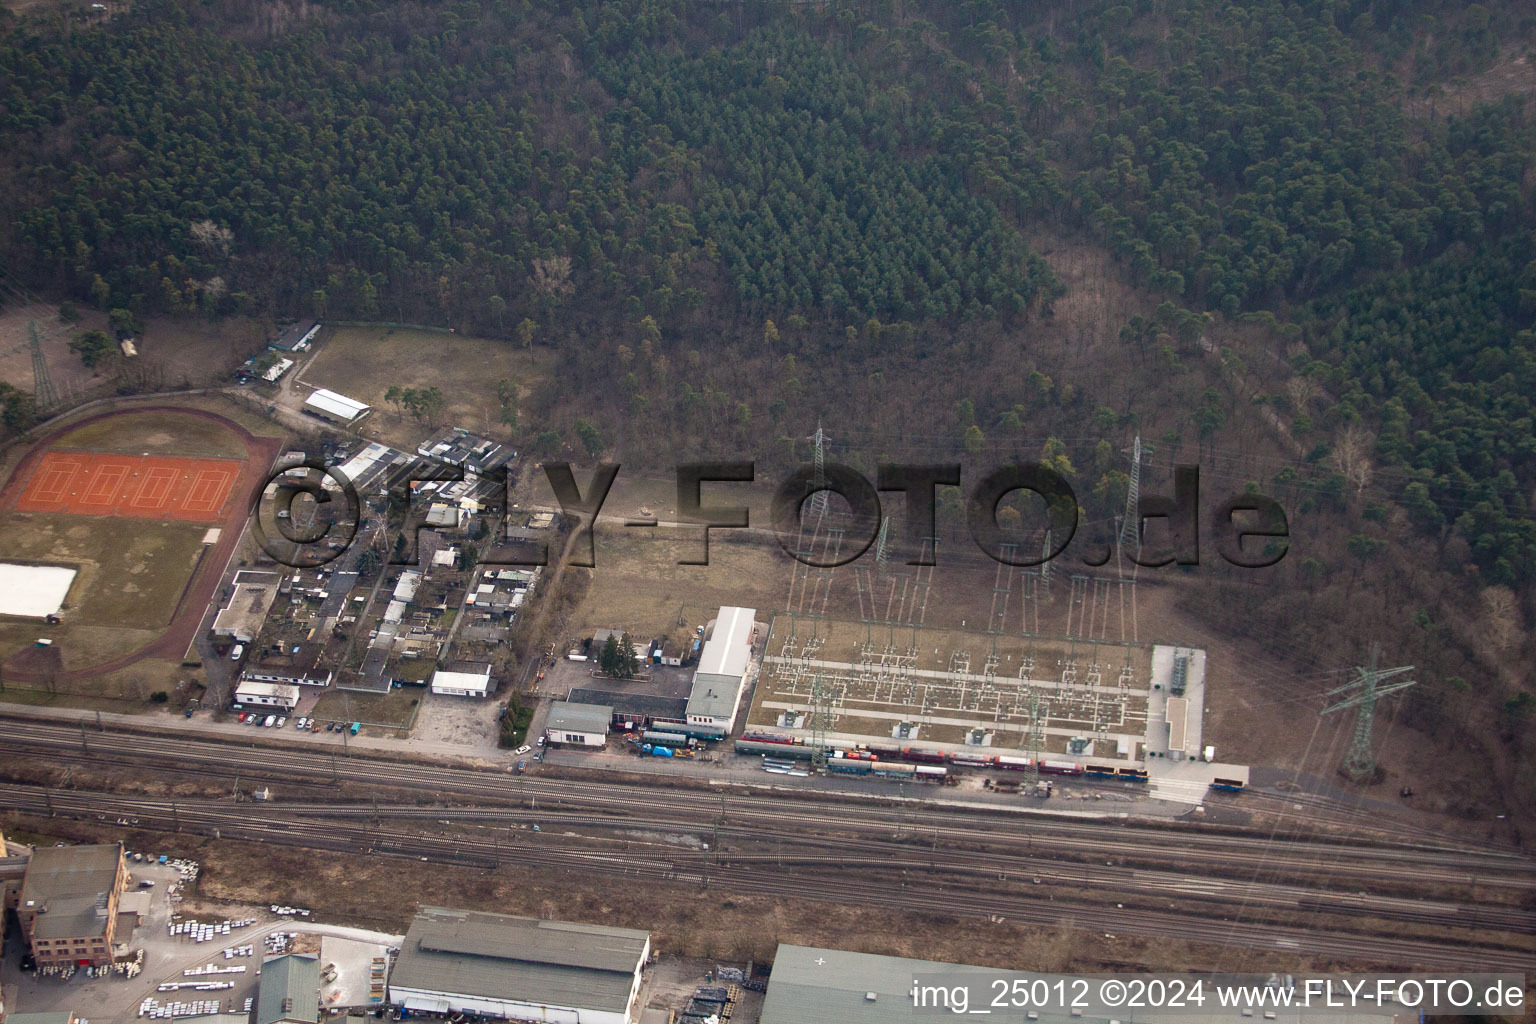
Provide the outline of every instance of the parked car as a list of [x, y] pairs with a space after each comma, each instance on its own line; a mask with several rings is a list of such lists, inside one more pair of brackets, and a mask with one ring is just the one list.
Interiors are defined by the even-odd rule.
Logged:
[[245, 651], [245, 644], [236, 644], [231, 651], [230, 657], [232, 661], [239, 661]]
[[297, 718], [295, 723], [296, 729], [303, 730], [305, 727], [308, 719], [304, 717]]
[[248, 713], [242, 711], [238, 716], [238, 723], [245, 723], [248, 718]]
[[279, 716], [275, 723], [275, 727], [280, 728], [284, 727], [288, 719], [284, 716]]
[[526, 770], [528, 762], [524, 759], [516, 762], [515, 770], [517, 774], [521, 774]]
[[514, 751], [515, 756], [520, 756], [530, 753], [532, 748], [527, 745], [522, 745]]
[[265, 727], [273, 727], [277, 719], [277, 715], [268, 715], [263, 723]]

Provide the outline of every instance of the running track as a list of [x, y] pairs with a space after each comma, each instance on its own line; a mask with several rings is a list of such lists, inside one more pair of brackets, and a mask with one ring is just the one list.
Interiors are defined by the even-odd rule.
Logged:
[[[110, 661], [87, 668], [56, 672], [53, 677], [60, 682], [79, 681], [114, 672], [146, 658], [156, 657], [179, 662], [192, 642], [224, 570], [239, 541], [247, 515], [282, 444], [281, 439], [259, 437], [225, 417], [202, 410], [170, 406], [129, 406], [69, 423], [40, 438], [17, 465], [0, 494], [0, 507], [15, 507], [35, 469], [50, 452], [49, 447], [65, 435], [91, 424], [118, 416], [145, 413], [193, 417], [218, 424], [240, 439], [246, 450], [246, 460], [231, 488], [235, 500], [229, 502], [218, 542], [205, 550], [179, 599], [166, 632], [143, 647]], [[39, 673], [7, 667], [6, 676], [19, 681], [38, 681]]]

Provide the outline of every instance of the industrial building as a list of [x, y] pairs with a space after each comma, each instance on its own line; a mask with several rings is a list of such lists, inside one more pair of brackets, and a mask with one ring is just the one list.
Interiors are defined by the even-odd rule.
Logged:
[[111, 963], [118, 932], [119, 904], [129, 877], [121, 844], [35, 847], [28, 863], [16, 908], [24, 940], [40, 966], [99, 966]]
[[[1058, 976], [811, 947], [780, 944], [763, 1003], [760, 1024], [896, 1024], [991, 1013], [992, 1002], [999, 997], [999, 985], [1011, 986], [1015, 980], [1024, 982], [1032, 992], [1042, 982], [1054, 991]], [[1124, 1007], [1097, 1002], [1097, 989], [1090, 986], [1086, 995], [1070, 994], [1074, 1008], [1028, 1010], [1029, 1024], [1118, 1024], [1122, 1021], [1167, 1022], [1229, 1021], [1233, 1024], [1252, 1024], [1257, 1018], [1252, 1008], [1199, 1013], [1177, 1010], [1129, 1013]], [[1393, 1007], [1319, 1013], [1318, 1009], [1264, 1011], [1264, 1024], [1386, 1024], [1394, 1019]], [[949, 994], [962, 985], [966, 991], [966, 1012], [955, 1011], [959, 999]], [[1023, 1021], [1027, 1013], [1022, 1008], [1008, 1014], [1006, 1019]], [[1402, 1012], [1402, 1020], [1419, 1020], [1419, 1014]]]
[[642, 973], [650, 953], [650, 935], [646, 931], [424, 906], [412, 921], [388, 981], [390, 1002], [407, 1010], [445, 1014], [461, 1013], [568, 1024], [631, 1024], [637, 1019]]
[[582, 688], [573, 688], [568, 691], [567, 700], [578, 704], [603, 705], [612, 708], [611, 726], [627, 730], [641, 728], [679, 726], [686, 724], [687, 698], [662, 696], [638, 692]]
[[371, 412], [371, 408], [365, 404], [324, 388], [318, 388], [306, 398], [303, 409], [307, 413], [325, 421], [341, 425], [352, 425], [358, 422]]
[[686, 710], [687, 724], [717, 731], [722, 736], [731, 731], [746, 683], [755, 633], [755, 609], [722, 606], [718, 613], [700, 656]]
[[278, 352], [298, 352], [307, 350], [321, 328], [321, 323], [314, 320], [300, 320], [282, 329], [277, 336], [268, 342], [268, 347]]
[[469, 473], [484, 474], [508, 463], [516, 456], [516, 452], [509, 447], [457, 427], [447, 427], [435, 433], [417, 448], [417, 454], [450, 465], [461, 466]]
[[259, 634], [279, 591], [282, 579], [279, 573], [245, 570], [241, 570], [234, 575], [234, 590], [228, 605], [217, 613], [211, 631], [213, 635], [228, 638], [237, 643], [250, 643]]
[[234, 695], [234, 702], [239, 704], [284, 711], [289, 711], [298, 704], [301, 692], [297, 685], [289, 683], [261, 682], [242, 677], [238, 683]]
[[285, 954], [267, 959], [262, 966], [255, 1008], [254, 1024], [316, 1024], [321, 1015], [320, 993], [322, 972], [318, 957], [311, 954]]
[[431, 684], [432, 694], [483, 698], [489, 695], [493, 688], [491, 680], [491, 666], [487, 663], [463, 661], [453, 661], [434, 673]]
[[552, 745], [570, 745], [601, 748], [605, 746], [609, 727], [613, 714], [613, 707], [605, 705], [556, 701], [551, 704], [545, 723], [546, 741]]

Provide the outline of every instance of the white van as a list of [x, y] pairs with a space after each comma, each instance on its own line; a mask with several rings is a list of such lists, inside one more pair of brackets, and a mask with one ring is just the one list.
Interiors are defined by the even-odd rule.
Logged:
[[273, 715], [268, 715], [263, 723], [265, 727], [273, 727], [275, 722], [276, 722], [277, 716]]
[[232, 650], [230, 656], [232, 661], [238, 661], [242, 656], [245, 650], [245, 644], [236, 644]]

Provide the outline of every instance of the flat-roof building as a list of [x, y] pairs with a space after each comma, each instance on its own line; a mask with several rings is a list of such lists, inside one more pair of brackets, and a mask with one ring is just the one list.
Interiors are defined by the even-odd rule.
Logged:
[[300, 698], [301, 692], [297, 684], [258, 681], [242, 677], [238, 683], [234, 695], [234, 703], [262, 708], [269, 708], [275, 711], [287, 711], [295, 707]]
[[324, 388], [318, 388], [305, 399], [304, 411], [326, 421], [343, 425], [350, 425], [359, 421], [372, 410], [365, 404]]
[[231, 638], [235, 643], [250, 643], [259, 634], [277, 595], [282, 581], [278, 573], [241, 571], [234, 578], [234, 590], [228, 605], [217, 613], [211, 630], [214, 635]]
[[296, 352], [306, 350], [321, 328], [321, 323], [314, 320], [300, 320], [282, 329], [277, 336], [268, 343], [269, 347], [275, 350], [285, 352]]
[[[762, 1006], [760, 1024], [900, 1024], [963, 1016], [954, 1009], [959, 1001], [945, 1002], [951, 992], [963, 986], [970, 1015], [986, 1011], [1002, 987], [1021, 980], [1030, 992], [1047, 985], [1052, 992], [1063, 976], [851, 952], [840, 950], [780, 944]], [[1129, 1014], [1123, 1007], [1097, 1002], [1092, 992], [1077, 1000], [1069, 996], [1074, 1008], [1029, 1010], [1029, 1024], [1111, 1024], [1131, 1020], [1153, 1024], [1190, 1024], [1225, 1021], [1235, 1024], [1252, 1024], [1259, 1019], [1253, 1009], [1195, 1012], [1175, 1009]], [[1263, 1024], [1387, 1024], [1395, 1019], [1392, 1006], [1329, 1012], [1281, 1009], [1262, 1013]], [[1026, 1014], [1020, 1008], [1005, 1019], [1022, 1021]], [[1404, 1012], [1401, 1019], [1418, 1020], [1418, 1015]], [[924, 1006], [917, 1005], [921, 989]]]
[[408, 1010], [438, 1013], [466, 1013], [514, 1019], [602, 1024], [632, 1024], [638, 1016], [638, 998], [643, 970], [650, 953], [650, 935], [647, 931], [424, 906], [409, 927], [389, 979], [389, 1001]]
[[320, 993], [322, 972], [318, 957], [311, 954], [286, 954], [267, 959], [262, 965], [254, 1018], [255, 1024], [315, 1024], [321, 1017]]
[[613, 714], [613, 707], [604, 705], [556, 701], [551, 704], [545, 723], [545, 733], [547, 742], [553, 745], [571, 745], [593, 747], [605, 747], [609, 725]]
[[487, 663], [458, 661], [449, 663], [433, 674], [430, 692], [436, 694], [482, 698], [488, 696], [492, 689], [491, 666]]
[[692, 725], [719, 730], [722, 735], [730, 731], [745, 687], [755, 630], [755, 609], [736, 607], [721, 607], [700, 656], [687, 706], [687, 722]]
[[645, 693], [587, 688], [573, 688], [568, 691], [567, 700], [579, 704], [607, 705], [612, 709], [612, 723], [626, 727], [649, 726], [654, 723], [686, 723], [687, 697], [668, 697]]
[[469, 472], [483, 474], [510, 461], [517, 454], [514, 450], [490, 439], [484, 438], [458, 427], [447, 427], [435, 433], [416, 449], [419, 455], [452, 465], [461, 466]]
[[128, 876], [121, 844], [37, 847], [32, 851], [16, 907], [24, 940], [40, 966], [99, 966], [112, 963], [120, 901]]

